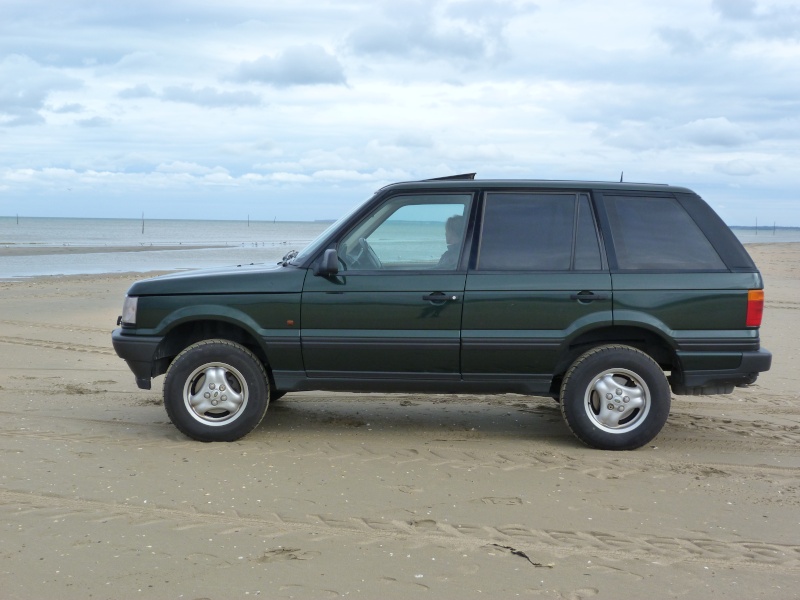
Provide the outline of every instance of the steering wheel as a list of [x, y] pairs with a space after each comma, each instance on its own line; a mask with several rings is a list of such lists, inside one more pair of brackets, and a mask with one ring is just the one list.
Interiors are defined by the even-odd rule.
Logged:
[[382, 263], [377, 255], [364, 237], [358, 239], [357, 245], [353, 252], [349, 257], [351, 264], [364, 269], [382, 269]]

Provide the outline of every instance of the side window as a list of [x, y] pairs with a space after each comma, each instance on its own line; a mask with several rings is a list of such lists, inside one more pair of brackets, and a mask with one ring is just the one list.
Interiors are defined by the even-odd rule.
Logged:
[[347, 270], [372, 270], [453, 269], [457, 268], [463, 244], [464, 232], [472, 194], [432, 194], [428, 195], [406, 195], [392, 197], [346, 235], [339, 244], [339, 256]]
[[693, 220], [673, 197], [603, 196], [610, 224], [613, 242], [619, 268], [627, 270], [723, 270], [727, 268], [714, 248]]
[[507, 193], [497, 192], [487, 194], [484, 210], [480, 249], [477, 268], [481, 270], [518, 270], [565, 271], [573, 269], [600, 269], [602, 265], [594, 221], [587, 196], [579, 196], [569, 193]]

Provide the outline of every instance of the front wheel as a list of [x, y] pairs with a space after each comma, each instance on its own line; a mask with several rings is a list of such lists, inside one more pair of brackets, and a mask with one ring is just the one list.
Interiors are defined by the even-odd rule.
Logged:
[[263, 365], [253, 353], [241, 345], [225, 340], [218, 339], [202, 341], [189, 346], [174, 359], [166, 374], [163, 391], [165, 407], [168, 415], [175, 426], [186, 435], [200, 441], [234, 441], [250, 433], [262, 420], [266, 412], [269, 400], [269, 384]]
[[668, 417], [671, 400], [670, 388], [663, 372], [656, 362], [646, 354], [632, 347], [620, 345], [609, 345], [597, 347], [581, 355], [566, 372], [561, 388], [561, 410], [566, 423], [575, 435], [587, 445], [604, 450], [629, 450], [638, 448], [648, 443], [660, 432]]

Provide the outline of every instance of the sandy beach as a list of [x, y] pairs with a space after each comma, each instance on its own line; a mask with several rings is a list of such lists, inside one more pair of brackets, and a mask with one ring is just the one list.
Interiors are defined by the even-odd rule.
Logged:
[[169, 422], [161, 402], [160, 377], [149, 392], [138, 389], [127, 366], [112, 351], [110, 336], [126, 290], [141, 274], [53, 277], [0, 282], [0, 412], [4, 418], [0, 440], [0, 598], [9, 599], [248, 598], [541, 598], [566, 600], [666, 598], [797, 599], [800, 559], [800, 244], [766, 244], [747, 247], [765, 276], [767, 293], [762, 342], [774, 355], [773, 368], [754, 385], [721, 397], [675, 397], [668, 424], [652, 444], [635, 452], [615, 453], [586, 449], [569, 433], [552, 399], [521, 396], [291, 394], [270, 406], [264, 423], [247, 438], [232, 444], [204, 444], [187, 440]]

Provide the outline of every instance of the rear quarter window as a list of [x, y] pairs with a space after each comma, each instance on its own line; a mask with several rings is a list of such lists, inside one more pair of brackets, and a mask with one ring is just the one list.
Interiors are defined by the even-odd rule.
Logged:
[[604, 202], [610, 225], [614, 249], [619, 270], [688, 270], [693, 271], [714, 270], [727, 270], [726, 266], [706, 236], [677, 200], [671, 197], [627, 196], [604, 195]]
[[598, 270], [603, 268], [595, 225], [587, 196], [570, 193], [524, 193], [495, 192], [487, 194], [484, 208], [482, 234], [477, 269], [484, 271], [498, 270], [511, 271], [547, 271]]

